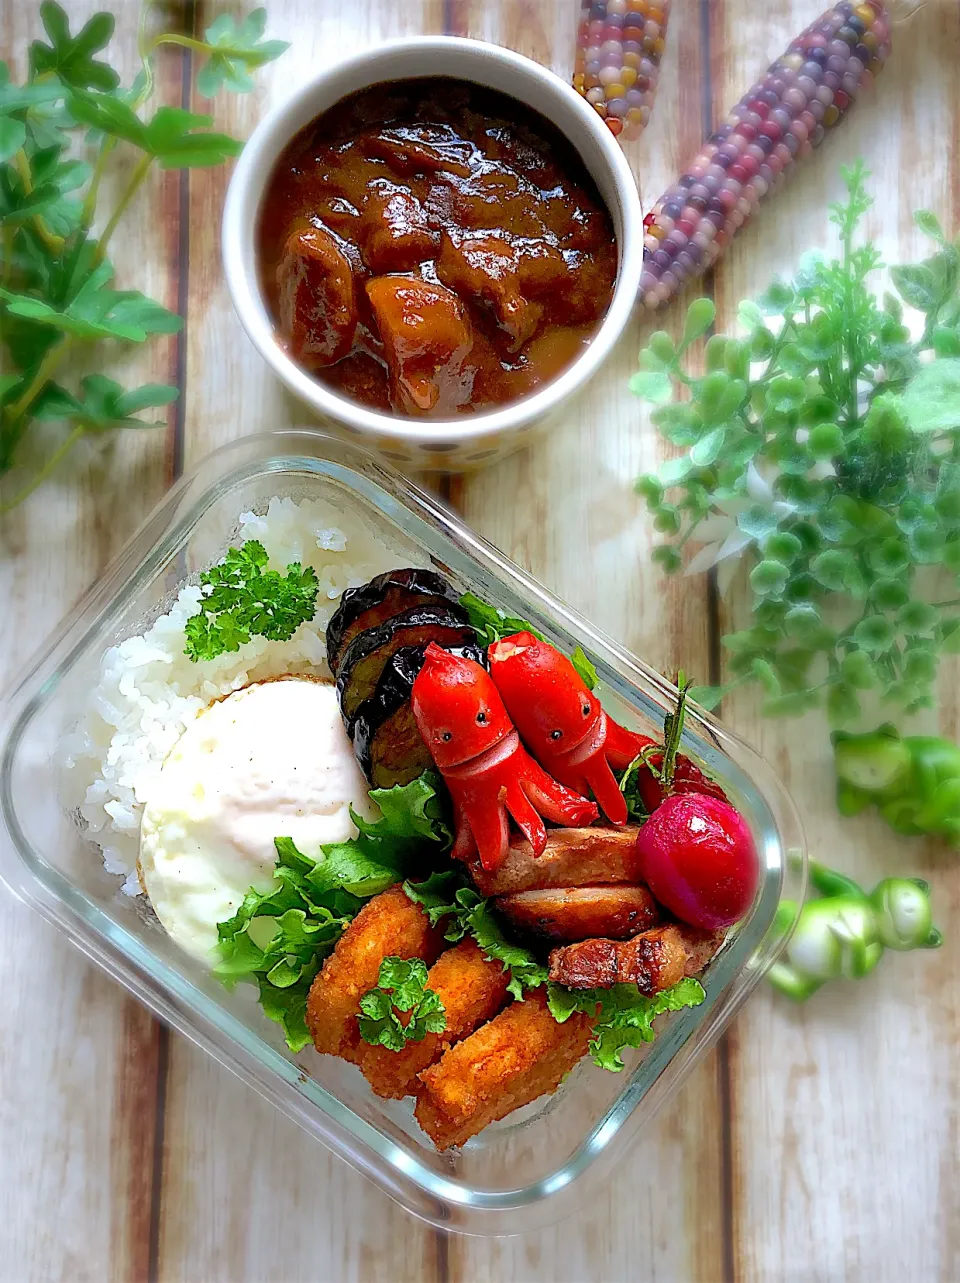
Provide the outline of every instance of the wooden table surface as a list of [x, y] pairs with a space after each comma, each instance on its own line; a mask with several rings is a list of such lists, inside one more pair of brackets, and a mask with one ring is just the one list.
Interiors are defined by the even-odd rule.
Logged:
[[[452, 1238], [420, 1225], [181, 1037], [170, 1034], [22, 905], [0, 895], [0, 1281], [158, 1280], [232, 1283], [624, 1280], [707, 1283], [826, 1280], [919, 1281], [960, 1279], [960, 985], [960, 876], [955, 855], [933, 842], [898, 840], [874, 820], [840, 822], [832, 801], [826, 730], [819, 720], [762, 722], [752, 695], [729, 700], [723, 716], [777, 765], [799, 801], [812, 851], [871, 883], [894, 871], [928, 877], [947, 944], [939, 953], [887, 957], [869, 980], [825, 991], [802, 1009], [758, 991], [721, 1043], [637, 1144], [608, 1188], [560, 1227], [505, 1240]], [[184, 389], [166, 430], [126, 435], [89, 450], [0, 526], [0, 679], [7, 683], [181, 471], [222, 441], [305, 418], [264, 368], [235, 321], [222, 276], [217, 238], [227, 171], [156, 172], [114, 244], [121, 285], [144, 289], [186, 317], [181, 337], [152, 343], [135, 370]], [[719, 605], [703, 577], [663, 579], [648, 558], [653, 532], [630, 483], [663, 454], [645, 413], [624, 388], [649, 321], [637, 320], [588, 394], [546, 440], [485, 473], [440, 484], [468, 521], [598, 624], [664, 671], [681, 665], [705, 681], [722, 670], [718, 637], [745, 621], [750, 601], [741, 581]], [[810, 246], [827, 244], [826, 202], [839, 196], [838, 165], [863, 154], [876, 177], [869, 226], [894, 261], [923, 249], [910, 212], [923, 205], [960, 227], [960, 4], [933, 0], [904, 27], [875, 93], [742, 237], [709, 283], [722, 324], [732, 323], [738, 303]], [[244, 138], [270, 102], [332, 59], [392, 35], [446, 31], [503, 43], [570, 75], [578, 0], [270, 0], [268, 34], [294, 42], [286, 55], [260, 75], [254, 95], [216, 101], [217, 123]], [[650, 129], [627, 150], [648, 205], [697, 149], [706, 123], [718, 118], [820, 8], [819, 0], [676, 0], [658, 102]], [[40, 24], [31, 0], [0, 0], [0, 53], [21, 67]], [[115, 47], [128, 80], [135, 70], [135, 0], [119, 0]], [[191, 103], [189, 59], [163, 62], [165, 101]], [[942, 730], [958, 734], [957, 669], [943, 681]], [[220, 7], [200, 0], [186, 10], [187, 29], [203, 30]], [[85, 18], [93, 0], [65, 0], [72, 18]]]

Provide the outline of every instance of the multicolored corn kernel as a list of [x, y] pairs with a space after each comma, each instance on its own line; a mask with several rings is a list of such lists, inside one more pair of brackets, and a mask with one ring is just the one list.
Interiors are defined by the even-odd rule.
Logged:
[[573, 84], [604, 120], [613, 134], [626, 141], [637, 136], [648, 122], [655, 97], [671, 4], [671, 0], [583, 0], [578, 33]]
[[798, 161], [808, 154], [841, 119], [882, 68], [890, 52], [891, 22], [884, 0], [866, 0], [862, 3], [838, 3], [798, 36], [732, 110], [676, 184], [669, 188], [645, 219], [644, 269], [640, 284], [640, 299], [651, 310], [668, 303], [686, 284], [710, 269], [733, 237]]

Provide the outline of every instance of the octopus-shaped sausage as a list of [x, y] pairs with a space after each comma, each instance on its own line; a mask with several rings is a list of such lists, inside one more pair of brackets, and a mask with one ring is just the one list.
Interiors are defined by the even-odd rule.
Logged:
[[464, 861], [478, 853], [483, 869], [496, 870], [505, 858], [509, 842], [509, 820], [511, 816], [530, 843], [536, 857], [542, 853], [547, 840], [543, 817], [561, 825], [582, 826], [599, 818], [596, 805], [555, 780], [527, 753], [488, 672], [477, 662], [453, 655], [431, 642], [411, 693], [411, 705], [421, 734], [449, 790], [453, 803], [456, 834], [452, 855]]
[[[651, 750], [647, 762], [658, 767], [663, 751], [651, 737], [625, 729], [609, 716], [566, 656], [528, 632], [520, 632], [496, 642], [489, 649], [490, 673], [508, 712], [533, 756], [551, 776], [580, 793], [593, 796], [611, 823], [618, 826], [627, 822], [628, 808], [613, 771], [624, 771], [645, 748]], [[677, 760], [672, 789], [677, 792], [704, 792], [724, 798], [722, 790], [707, 779], [689, 759], [681, 757]], [[662, 802], [662, 789], [650, 766], [642, 768], [638, 783], [645, 806], [651, 812]]]

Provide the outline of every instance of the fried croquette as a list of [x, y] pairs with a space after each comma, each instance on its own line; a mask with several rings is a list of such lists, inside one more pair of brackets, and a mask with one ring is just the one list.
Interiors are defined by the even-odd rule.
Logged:
[[356, 1062], [359, 1046], [357, 1015], [360, 997], [377, 985], [380, 964], [386, 957], [421, 958], [430, 966], [440, 953], [443, 943], [441, 929], [431, 927], [426, 913], [405, 894], [401, 886], [394, 886], [367, 902], [346, 930], [313, 982], [307, 1000], [306, 1021], [318, 1053], [339, 1055]]
[[499, 1010], [506, 998], [509, 976], [500, 962], [488, 959], [472, 939], [467, 939], [444, 952], [429, 971], [425, 986], [439, 995], [444, 1008], [447, 1027], [440, 1033], [427, 1033], [420, 1042], [408, 1042], [400, 1052], [359, 1042], [356, 1060], [376, 1095], [398, 1099], [416, 1092], [418, 1074], [436, 1061], [448, 1047], [465, 1037]]
[[560, 1025], [548, 1010], [543, 988], [514, 1003], [476, 1031], [447, 1050], [440, 1060], [420, 1074], [421, 1091], [415, 1111], [418, 1122], [440, 1151], [461, 1145], [491, 1123], [554, 1089], [586, 1052], [592, 1026], [590, 1017], [577, 1012]]

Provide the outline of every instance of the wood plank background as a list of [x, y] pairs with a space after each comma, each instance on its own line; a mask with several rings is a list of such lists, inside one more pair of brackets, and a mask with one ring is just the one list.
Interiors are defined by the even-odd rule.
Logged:
[[[960, 1279], [960, 990], [956, 987], [960, 886], [955, 857], [934, 843], [899, 841], [873, 821], [841, 824], [834, 810], [824, 728], [818, 721], [762, 722], [752, 696], [737, 696], [723, 714], [779, 767], [800, 802], [812, 850], [871, 882], [893, 871], [926, 875], [936, 886], [936, 918], [949, 940], [939, 954], [888, 958], [868, 981], [826, 992], [800, 1010], [762, 991], [630, 1155], [607, 1190], [560, 1227], [504, 1240], [453, 1239], [418, 1224], [181, 1038], [170, 1035], [21, 906], [0, 896], [0, 963], [5, 981], [0, 1031], [0, 1279], [194, 1283], [581, 1281], [659, 1280], [663, 1283]], [[135, 365], [137, 376], [180, 382], [185, 392], [165, 431], [126, 436], [90, 449], [0, 527], [0, 685], [8, 681], [180, 471], [217, 444], [247, 432], [304, 420], [252, 352], [233, 315], [220, 270], [218, 235], [226, 172], [197, 170], [188, 178], [156, 172], [115, 243], [119, 279], [176, 306], [187, 322], [180, 338], [154, 342]], [[721, 670], [720, 635], [745, 620], [749, 600], [739, 584], [718, 604], [704, 579], [663, 579], [648, 560], [653, 533], [630, 484], [664, 452], [625, 383], [650, 322], [637, 320], [600, 378], [552, 436], [484, 474], [440, 482], [467, 520], [596, 622], [664, 670], [681, 665], [706, 679]], [[808, 246], [828, 243], [825, 203], [839, 194], [838, 165], [862, 154], [876, 175], [869, 227], [894, 262], [922, 249], [910, 211], [928, 205], [956, 229], [960, 216], [960, 4], [933, 0], [902, 28], [876, 93], [738, 242], [708, 285], [718, 304], [718, 325], [731, 325], [739, 297], [756, 292]], [[269, 102], [336, 56], [393, 35], [446, 31], [505, 43], [569, 75], [579, 0], [270, 0], [270, 35], [295, 42], [249, 97], [216, 101], [217, 124], [246, 137]], [[649, 131], [627, 151], [649, 205], [717, 119], [820, 7], [817, 0], [676, 0], [657, 108]], [[39, 20], [27, 0], [0, 0], [0, 53], [21, 68]], [[190, 58], [163, 62], [163, 98], [203, 110], [190, 85]], [[128, 79], [135, 70], [136, 3], [120, 0], [115, 51]], [[957, 670], [944, 677], [941, 726], [958, 734]], [[202, 1], [178, 11], [185, 31], [202, 31], [222, 7]], [[91, 0], [65, 0], [72, 20], [96, 9]]]

